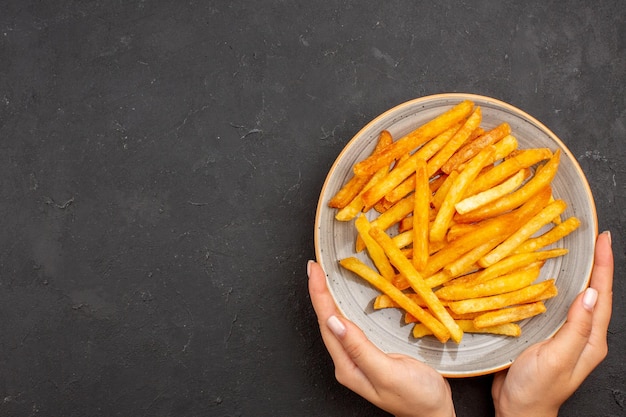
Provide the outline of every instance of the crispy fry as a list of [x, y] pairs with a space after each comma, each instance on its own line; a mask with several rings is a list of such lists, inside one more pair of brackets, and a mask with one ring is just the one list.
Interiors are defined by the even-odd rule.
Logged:
[[415, 269], [412, 264], [400, 251], [393, 243], [391, 239], [383, 230], [372, 227], [370, 234], [384, 249], [391, 262], [408, 281], [417, 294], [424, 300], [437, 319], [448, 329], [451, 337], [456, 343], [460, 343], [463, 333], [462, 331], [447, 312], [440, 301], [435, 295], [431, 288], [425, 284], [422, 276]]
[[[521, 330], [520, 326], [514, 323], [508, 323], [501, 325], [490, 327], [478, 328], [474, 325], [473, 320], [456, 320], [457, 324], [461, 327], [464, 332], [471, 333], [485, 333], [508, 336], [515, 337], [519, 337], [521, 334]], [[428, 328], [420, 323], [418, 323], [413, 327], [412, 334], [414, 338], [421, 338], [432, 334]]]
[[523, 186], [514, 192], [498, 199], [488, 206], [484, 206], [463, 215], [457, 214], [454, 221], [463, 222], [469, 222], [476, 221], [494, 216], [503, 213], [520, 205], [539, 191], [549, 185], [557, 171], [560, 159], [561, 151], [557, 150], [552, 157], [544, 166], [537, 170], [534, 176]]
[[454, 181], [443, 202], [432, 225], [430, 232], [430, 241], [439, 241], [443, 240], [453, 217], [455, 212], [454, 205], [461, 200], [468, 186], [476, 177], [488, 159], [492, 156], [495, 150], [493, 146], [488, 146], [469, 162], [467, 166]]
[[529, 168], [541, 161], [552, 158], [552, 152], [546, 148], [535, 148], [520, 151], [514, 156], [495, 166], [487, 172], [479, 175], [468, 190], [468, 195], [473, 195], [491, 188], [505, 180], [517, 172], [522, 169]]
[[[415, 152], [416, 159], [421, 159], [428, 160], [448, 142], [461, 126], [461, 123], [455, 125], [427, 143]], [[385, 196], [386, 199], [391, 202], [397, 202], [415, 189], [415, 175], [412, 174], [392, 190], [388, 192]], [[436, 189], [438, 183], [433, 183], [431, 189]]]
[[348, 221], [353, 219], [359, 212], [363, 211], [365, 212], [369, 210], [369, 207], [366, 207], [362, 197], [362, 194], [382, 179], [387, 174], [387, 168], [382, 168], [372, 176], [359, 193], [355, 196], [351, 202], [339, 210], [335, 215], [335, 219], [339, 221]]
[[437, 117], [421, 126], [412, 132], [394, 142], [381, 151], [380, 154], [374, 155], [354, 165], [354, 171], [356, 175], [366, 175], [374, 172], [380, 168], [388, 165], [394, 160], [416, 148], [431, 139], [435, 137], [457, 123], [465, 119], [472, 111], [474, 104], [470, 101], [463, 101]]
[[553, 249], [542, 251], [513, 255], [512, 255], [503, 259], [496, 263], [484, 269], [478, 274], [476, 283], [488, 281], [488, 280], [507, 273], [519, 268], [538, 261], [543, 261], [547, 259], [562, 256], [568, 253], [568, 249]]
[[[331, 199], [328, 203], [329, 207], [341, 209], [345, 207], [356, 197], [361, 193], [363, 188], [370, 180], [374, 173], [373, 171], [372, 174], [362, 175], [354, 175], [351, 180], [342, 187]], [[387, 130], [383, 130], [379, 135], [378, 141], [371, 155], [375, 155], [393, 142], [392, 136]]]
[[579, 227], [581, 223], [579, 219], [575, 217], [570, 217], [554, 227], [542, 235], [537, 237], [528, 239], [515, 249], [514, 254], [537, 251], [542, 248], [558, 241], [571, 233]]
[[447, 175], [444, 179], [432, 198], [432, 206], [436, 209], [434, 210], [439, 210], [445, 199], [454, 182], [459, 175], [459, 171], [454, 171]]
[[391, 280], [397, 273], [389, 261], [384, 251], [376, 241], [369, 236], [369, 230], [371, 229], [371, 225], [363, 213], [356, 219], [355, 224], [356, 228], [366, 247], [370, 257], [381, 275], [388, 280]]
[[510, 307], [494, 311], [484, 313], [473, 319], [473, 322], [477, 329], [484, 328], [507, 323], [511, 323], [523, 320], [545, 312], [546, 308], [542, 301], [531, 303], [518, 306]]
[[547, 206], [503, 242], [478, 261], [480, 266], [487, 267], [497, 262], [513, 252], [513, 250], [545, 225], [551, 222], [553, 218], [561, 214], [566, 209], [566, 203], [562, 200], [557, 200]]
[[491, 296], [449, 302], [448, 307], [457, 314], [463, 314], [473, 312], [495, 310], [518, 304], [522, 304], [546, 291], [550, 286], [554, 286], [554, 279], [550, 279], [536, 284], [531, 285], [518, 290], [503, 294]]
[[478, 154], [484, 148], [495, 143], [511, 133], [511, 129], [508, 123], [502, 123], [500, 125], [466, 144], [451, 156], [441, 168], [443, 172], [448, 174], [454, 170], [459, 168], [459, 166]]
[[450, 331], [438, 320], [419, 306], [402, 292], [396, 288], [383, 277], [370, 268], [357, 258], [351, 257], [340, 261], [341, 266], [357, 274], [383, 293], [390, 296], [392, 300], [427, 326], [440, 341], [444, 343], [450, 338]]
[[519, 187], [526, 177], [526, 171], [523, 169], [516, 174], [504, 182], [492, 188], [466, 198], [454, 205], [457, 213], [464, 214], [483, 206], [513, 191]]
[[468, 139], [472, 133], [479, 125], [482, 119], [482, 110], [478, 106], [467, 119], [463, 125], [445, 145], [441, 150], [428, 161], [428, 175], [431, 176], [438, 172], [440, 169], [449, 159]]
[[[397, 223], [403, 218], [413, 211], [414, 203], [414, 195], [410, 195], [397, 203], [372, 221], [372, 227], [376, 227], [385, 230]], [[363, 250], [365, 246], [359, 235], [356, 244], [356, 251], [359, 252]]]
[[475, 285], [467, 284], [454, 284], [442, 287], [434, 293], [442, 300], [452, 300], [452, 301], [496, 295], [517, 290], [528, 286], [538, 278], [540, 273], [540, 267], [538, 265], [533, 268], [525, 269], [507, 274]]
[[413, 216], [413, 251], [412, 262], [414, 267], [419, 271], [423, 270], [426, 265], [428, 259], [429, 253], [428, 245], [429, 241], [428, 233], [429, 227], [430, 201], [431, 195], [428, 178], [426, 161], [422, 159], [418, 159], [416, 163], [416, 181]]

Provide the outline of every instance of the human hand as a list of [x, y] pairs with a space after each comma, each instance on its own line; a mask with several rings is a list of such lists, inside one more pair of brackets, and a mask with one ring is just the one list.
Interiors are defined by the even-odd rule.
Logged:
[[312, 303], [317, 316], [323, 340], [335, 365], [335, 376], [340, 383], [377, 406], [399, 417], [410, 416], [446, 417], [455, 416], [449, 384], [436, 370], [413, 358], [397, 354], [386, 354], [377, 348], [356, 325], [342, 317], [337, 310], [333, 299], [327, 288], [325, 275], [321, 267], [311, 260], [306, 267], [309, 278], [309, 291]]
[[553, 338], [531, 346], [520, 355], [508, 370], [497, 373], [493, 380], [492, 393], [497, 417], [526, 416], [557, 416], [560, 407], [574, 392], [591, 372], [607, 355], [607, 333], [612, 307], [613, 257], [612, 253], [610, 233], [606, 232], [599, 235], [596, 243], [594, 265], [589, 288], [577, 297], [570, 308], [566, 322]]

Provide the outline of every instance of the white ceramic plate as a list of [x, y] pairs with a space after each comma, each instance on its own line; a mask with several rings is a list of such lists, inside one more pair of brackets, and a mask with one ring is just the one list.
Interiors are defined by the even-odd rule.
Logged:
[[[385, 352], [406, 354], [426, 363], [448, 377], [463, 377], [487, 374], [508, 367], [521, 352], [532, 344], [550, 338], [564, 323], [570, 305], [579, 292], [588, 286], [593, 260], [593, 250], [597, 233], [597, 216], [592, 194], [583, 172], [571, 153], [559, 138], [541, 123], [521, 110], [495, 99], [469, 94], [442, 94], [412, 100], [392, 108], [372, 121], [353, 137], [340, 154], [329, 172], [321, 192], [316, 215], [315, 230], [316, 258], [326, 272], [329, 288], [341, 312], [363, 330], [372, 342]], [[434, 338], [428, 337], [418, 340], [411, 337], [412, 325], [404, 325], [402, 313], [395, 309], [373, 310], [372, 301], [379, 292], [354, 274], [341, 268], [338, 264], [339, 259], [355, 255], [354, 246], [356, 231], [353, 222], [340, 222], [333, 219], [337, 210], [328, 208], [328, 201], [352, 175], [352, 166], [367, 157], [373, 149], [381, 130], [386, 129], [397, 139], [465, 99], [471, 100], [482, 109], [483, 120], [481, 126], [487, 130], [503, 122], [508, 122], [521, 148], [542, 147], [563, 150], [558, 173], [552, 183], [555, 196], [566, 201], [569, 205], [562, 217], [577, 216], [581, 221], [580, 228], [551, 247], [566, 247], [570, 252], [564, 257], [548, 260], [542, 269], [540, 280], [555, 277], [559, 292], [558, 296], [546, 302], [547, 312], [521, 322], [522, 336], [518, 338], [475, 334], [465, 334], [460, 345], [453, 342], [442, 344]], [[359, 254], [360, 259], [371, 265], [367, 255]]]

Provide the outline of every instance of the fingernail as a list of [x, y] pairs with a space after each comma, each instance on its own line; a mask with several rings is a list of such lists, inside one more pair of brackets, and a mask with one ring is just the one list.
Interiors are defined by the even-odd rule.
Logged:
[[335, 336], [339, 337], [343, 337], [344, 336], [346, 332], [346, 328], [342, 322], [335, 316], [333, 315], [327, 320], [327, 324], [328, 326]]
[[307, 263], [307, 275], [310, 279], [311, 273], [311, 266], [314, 261], [313, 260], [309, 260]]
[[598, 297], [598, 291], [593, 288], [590, 287], [585, 290], [582, 301], [583, 305], [583, 306], [586, 310], [591, 312], [593, 311], [597, 301]]
[[605, 234], [607, 237], [610, 245], [612, 245], [612, 240], [611, 233], [608, 229], [607, 231], [604, 231], [603, 234]]

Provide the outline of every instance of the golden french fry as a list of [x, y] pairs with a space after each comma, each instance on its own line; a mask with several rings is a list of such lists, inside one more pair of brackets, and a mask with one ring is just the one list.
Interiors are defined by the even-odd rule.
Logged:
[[[389, 228], [393, 225], [399, 222], [410, 213], [413, 211], [414, 205], [414, 195], [410, 195], [394, 205], [372, 221], [372, 227], [376, 227], [385, 230]], [[356, 251], [359, 252], [363, 250], [365, 246], [360, 236], [357, 236]]]
[[538, 192], [548, 186], [556, 174], [559, 164], [561, 152], [559, 148], [544, 166], [538, 169], [534, 176], [530, 179], [521, 187], [512, 193], [502, 197], [490, 204], [464, 214], [458, 214], [453, 218], [458, 222], [471, 222], [480, 220], [500, 214], [519, 206]]
[[456, 343], [460, 343], [463, 333], [462, 331], [447, 312], [440, 301], [435, 295], [431, 288], [425, 284], [423, 278], [418, 271], [416, 271], [412, 264], [393, 243], [391, 239], [383, 230], [372, 227], [369, 234], [382, 246], [390, 261], [407, 280], [418, 295], [422, 298], [438, 320], [448, 329], [451, 337]]
[[471, 141], [462, 147], [451, 156], [441, 168], [443, 172], [448, 174], [454, 170], [459, 168], [459, 166], [475, 156], [484, 148], [495, 143], [511, 133], [511, 129], [509, 123], [502, 123], [502, 124]]
[[447, 175], [438, 188], [434, 195], [432, 199], [432, 206], [437, 210], [439, 210], [445, 199], [454, 182], [459, 176], [459, 172], [454, 171]]
[[407, 135], [399, 139], [383, 149], [379, 154], [370, 156], [370, 157], [354, 165], [354, 173], [361, 176], [373, 173], [380, 168], [388, 165], [396, 159], [421, 145], [440, 134], [452, 126], [462, 121], [472, 112], [474, 105], [472, 101], [463, 101], [437, 117], [421, 126]]
[[542, 261], [555, 257], [563, 256], [568, 253], [568, 249], [553, 249], [549, 250], [512, 255], [511, 255], [484, 269], [476, 276], [476, 283], [484, 282], [502, 275], [535, 262]]
[[[521, 334], [521, 330], [520, 326], [514, 323], [508, 323], [501, 325], [483, 328], [478, 328], [473, 324], [473, 320], [456, 320], [457, 324], [461, 327], [464, 332], [471, 333], [485, 333], [515, 337], [519, 337]], [[414, 338], [421, 338], [432, 334], [428, 328], [422, 324], [419, 323], [413, 326], [412, 334]]]
[[518, 253], [533, 252], [558, 241], [568, 235], [579, 227], [581, 223], [579, 219], [575, 217], [570, 217], [552, 228], [542, 235], [537, 237], [528, 239], [515, 249], [514, 253]]
[[[446, 309], [453, 319], [458, 322], [460, 320], [472, 320], [478, 316], [484, 313], [475, 313], [461, 314], [457, 314], [446, 308]], [[404, 321], [406, 323], [404, 324], [419, 323], [419, 320], [406, 312]]]
[[419, 159], [416, 163], [416, 185], [414, 194], [413, 227], [413, 251], [412, 262], [414, 267], [419, 271], [423, 270], [426, 266], [429, 254], [429, 235], [428, 237], [431, 192], [429, 186], [429, 179], [427, 173], [427, 165], [425, 160]]
[[416, 304], [413, 300], [408, 297], [401, 291], [396, 288], [387, 280], [357, 258], [352, 257], [340, 260], [340, 266], [357, 274], [383, 293], [387, 295], [402, 308], [417, 318], [422, 323], [429, 327], [435, 336], [444, 344], [450, 337], [450, 332], [441, 322]]
[[381, 275], [388, 280], [391, 280], [397, 273], [389, 261], [384, 251], [380, 246], [369, 234], [369, 230], [371, 229], [371, 225], [365, 215], [362, 214], [356, 219], [355, 224], [356, 228], [366, 247], [369, 256]]
[[542, 301], [535, 302], [484, 313], [473, 319], [474, 325], [479, 329], [507, 323], [511, 323], [523, 320], [545, 312], [546, 308]]
[[[363, 189], [370, 180], [374, 172], [372, 174], [362, 175], [354, 175], [351, 180], [342, 187], [331, 199], [328, 203], [329, 207], [342, 209], [348, 205], [351, 201], [361, 193]], [[371, 155], [375, 155], [393, 142], [392, 136], [387, 130], [383, 130], [379, 135], [378, 141]]]
[[365, 212], [369, 210], [369, 207], [366, 207], [364, 200], [363, 202], [362, 194], [382, 179], [387, 174], [387, 168], [382, 168], [374, 174], [360, 192], [354, 197], [352, 201], [338, 211], [335, 216], [335, 219], [339, 221], [348, 221], [353, 219], [358, 214], [363, 211]]
[[430, 240], [435, 242], [443, 240], [453, 217], [455, 213], [454, 205], [461, 200], [468, 186], [476, 177], [486, 162], [493, 154], [495, 150], [493, 146], [488, 146], [482, 150], [470, 161], [465, 169], [461, 171], [448, 192], [439, 210], [430, 230]]
[[336, 208], [342, 208], [346, 206], [361, 190], [369, 180], [371, 178], [368, 176], [357, 176], [355, 175], [332, 197], [328, 204], [329, 207]]
[[[460, 128], [462, 124], [457, 124], [428, 142], [414, 153], [416, 159], [421, 159], [428, 160], [445, 145]], [[415, 175], [413, 174], [407, 178], [395, 188], [386, 194], [385, 198], [391, 202], [396, 202], [415, 190]], [[438, 186], [434, 182], [433, 187]]]
[[472, 113], [461, 127], [455, 134], [432, 158], [428, 160], [428, 175], [431, 176], [438, 172], [440, 169], [449, 159], [468, 139], [475, 129], [479, 126], [482, 119], [482, 111], [480, 107], [476, 107]]
[[468, 190], [468, 195], [473, 195], [491, 188], [496, 185], [499, 184], [517, 172], [522, 169], [529, 168], [541, 161], [552, 158], [552, 152], [546, 148], [533, 148], [531, 149], [523, 150], [484, 173], [479, 175]]
[[522, 304], [546, 291], [550, 286], [554, 286], [554, 279], [550, 279], [536, 284], [531, 285], [518, 290], [507, 293], [492, 296], [461, 300], [459, 301], [452, 301], [448, 303], [448, 307], [457, 314], [463, 314], [473, 312], [495, 310], [518, 304]]
[[483, 267], [487, 267], [497, 262], [513, 252], [518, 246], [544, 226], [552, 221], [552, 219], [561, 214], [566, 209], [566, 203], [562, 200], [557, 200], [547, 206], [494, 249], [477, 262]]
[[472, 298], [476, 298], [496, 295], [521, 289], [533, 283], [539, 277], [540, 269], [538, 265], [533, 268], [516, 271], [475, 285], [467, 284], [452, 284], [441, 288], [434, 293], [441, 299], [454, 301]]
[[525, 170], [521, 170], [516, 174], [504, 182], [492, 188], [466, 198], [455, 204], [455, 208], [458, 213], [464, 214], [483, 206], [501, 197], [512, 192], [520, 186], [524, 180], [526, 176]]

